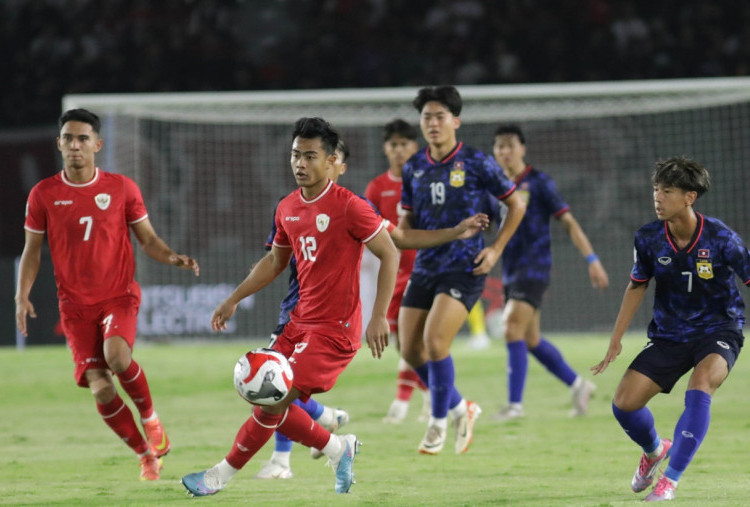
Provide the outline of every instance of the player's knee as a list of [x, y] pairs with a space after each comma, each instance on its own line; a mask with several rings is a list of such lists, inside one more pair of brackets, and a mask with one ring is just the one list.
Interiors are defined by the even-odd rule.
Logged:
[[112, 401], [115, 397], [117, 393], [114, 383], [104, 378], [102, 378], [90, 383], [90, 389], [93, 396], [99, 404], [106, 404]]

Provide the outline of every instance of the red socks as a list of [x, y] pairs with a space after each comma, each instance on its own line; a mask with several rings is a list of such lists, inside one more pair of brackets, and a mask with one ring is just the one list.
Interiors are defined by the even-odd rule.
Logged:
[[97, 409], [101, 415], [105, 423], [130, 447], [139, 455], [145, 453], [149, 447], [140, 432], [133, 417], [132, 412], [119, 396], [116, 394], [114, 399], [106, 404], [97, 403]]
[[403, 401], [409, 401], [415, 388], [416, 387], [424, 391], [426, 387], [421, 380], [416, 372], [410, 368], [410, 369], [398, 372], [397, 381], [397, 399]]
[[243, 425], [238, 432], [232, 449], [226, 456], [226, 460], [234, 469], [241, 469], [252, 457], [270, 438], [276, 429], [289, 438], [306, 446], [321, 449], [327, 445], [331, 434], [321, 426], [313, 421], [311, 417], [299, 406], [292, 404], [287, 410], [286, 414], [272, 414], [265, 412], [259, 407], [254, 407], [252, 416]]
[[122, 387], [132, 400], [138, 409], [142, 419], [146, 419], [153, 414], [153, 405], [151, 396], [145, 373], [136, 361], [132, 360], [130, 364], [126, 370], [116, 374]]

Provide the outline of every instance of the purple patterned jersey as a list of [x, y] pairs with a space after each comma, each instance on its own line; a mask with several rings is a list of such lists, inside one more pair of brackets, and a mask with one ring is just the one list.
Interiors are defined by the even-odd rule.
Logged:
[[[505, 199], [515, 190], [515, 186], [505, 175], [494, 159], [475, 149], [459, 143], [452, 152], [440, 161], [432, 160], [428, 147], [421, 150], [406, 163], [403, 169], [402, 208], [412, 211], [414, 216], [413, 228], [433, 230], [455, 226], [465, 218], [486, 210], [485, 195], [487, 191], [499, 199]], [[483, 234], [478, 234], [470, 239], [453, 241], [436, 247], [418, 250], [413, 273], [430, 276], [448, 272], [471, 272], [474, 266], [472, 261], [484, 246]]]
[[696, 213], [699, 222], [694, 235], [685, 249], [678, 249], [668, 230], [666, 222], [657, 220], [642, 227], [635, 235], [635, 261], [630, 276], [634, 283], [643, 283], [653, 278], [656, 282], [652, 320], [648, 329], [649, 338], [665, 339], [680, 342], [700, 339], [706, 335], [725, 330], [741, 331], [745, 321], [743, 300], [734, 277], [739, 276], [745, 285], [750, 285], [750, 254], [739, 236], [719, 220]]

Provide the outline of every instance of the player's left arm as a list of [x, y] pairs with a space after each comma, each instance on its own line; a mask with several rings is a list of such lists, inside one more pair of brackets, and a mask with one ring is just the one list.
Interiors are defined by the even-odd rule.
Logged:
[[418, 249], [434, 247], [451, 241], [470, 238], [479, 232], [485, 230], [489, 224], [489, 217], [483, 213], [478, 213], [463, 220], [454, 227], [434, 230], [428, 230], [399, 227], [394, 228], [390, 232], [391, 238], [397, 248], [404, 249]]
[[382, 352], [388, 344], [390, 330], [387, 318], [387, 310], [393, 295], [399, 262], [399, 253], [385, 228], [382, 228], [375, 237], [366, 244], [367, 248], [380, 260], [377, 282], [377, 289], [372, 311], [372, 316], [365, 333], [367, 342], [373, 357], [378, 358], [382, 357]]
[[193, 271], [195, 276], [199, 276], [200, 267], [197, 261], [187, 255], [175, 253], [156, 233], [148, 218], [145, 219], [131, 225], [132, 228], [142, 248], [147, 255], [153, 259], [159, 262], [172, 265], [182, 269], [188, 269]]
[[507, 206], [507, 212], [496, 238], [492, 245], [484, 248], [474, 259], [475, 268], [473, 270], [473, 275], [480, 275], [487, 274], [492, 268], [500, 257], [506, 245], [518, 227], [524, 216], [526, 211], [526, 203], [519, 193], [515, 191], [503, 199], [503, 203]]
[[572, 241], [583, 257], [587, 260], [589, 275], [591, 283], [594, 288], [603, 289], [609, 286], [608, 275], [601, 262], [596, 255], [590, 242], [580, 225], [571, 212], [567, 211], [559, 217], [561, 224], [568, 234]]

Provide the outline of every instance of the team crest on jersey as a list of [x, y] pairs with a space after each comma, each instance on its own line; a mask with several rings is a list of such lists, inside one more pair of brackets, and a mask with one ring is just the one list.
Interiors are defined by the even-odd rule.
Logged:
[[453, 168], [450, 173], [450, 185], [453, 187], [460, 187], [464, 186], [465, 180], [465, 176], [464, 165], [463, 161], [456, 161], [453, 166]]
[[696, 263], [697, 273], [700, 278], [705, 279], [712, 279], [713, 277], [712, 263], [709, 261], [700, 261]]
[[98, 208], [102, 210], [106, 210], [109, 206], [111, 202], [111, 198], [110, 194], [101, 193], [95, 196], [95, 202]]
[[330, 218], [328, 215], [324, 214], [320, 214], [316, 216], [316, 226], [319, 232], [324, 232], [328, 227], [330, 222]]

